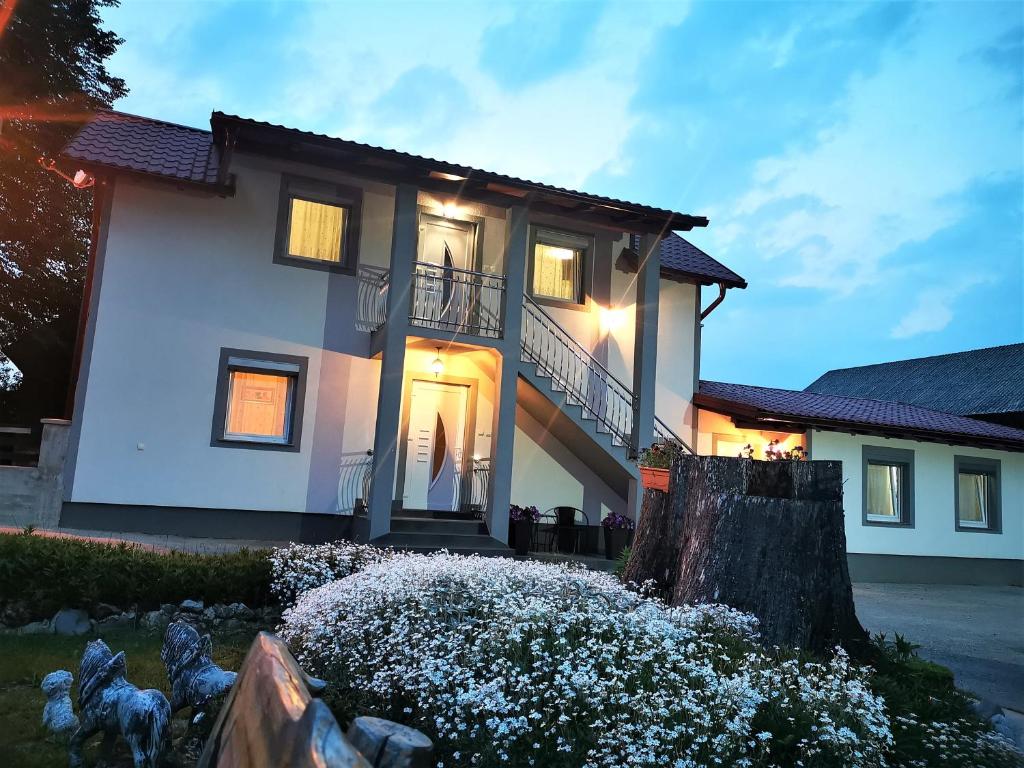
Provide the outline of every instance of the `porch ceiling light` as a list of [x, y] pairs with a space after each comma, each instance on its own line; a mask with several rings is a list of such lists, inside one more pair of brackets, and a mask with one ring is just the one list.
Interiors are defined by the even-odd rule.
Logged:
[[431, 369], [436, 378], [442, 374], [444, 370], [444, 363], [441, 357], [441, 347], [437, 347], [437, 355], [431, 364]]
[[442, 216], [447, 219], [452, 219], [458, 217], [460, 214], [460, 207], [454, 203], [447, 202], [442, 205]]

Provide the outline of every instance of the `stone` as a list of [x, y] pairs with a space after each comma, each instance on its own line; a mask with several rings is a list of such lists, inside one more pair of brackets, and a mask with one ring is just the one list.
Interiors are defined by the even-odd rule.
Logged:
[[223, 619], [221, 623], [221, 629], [228, 632], [237, 631], [245, 627], [245, 623], [241, 619], [233, 618]]
[[53, 630], [56, 634], [68, 636], [81, 636], [89, 633], [93, 627], [89, 616], [86, 611], [79, 609], [63, 609], [54, 616], [52, 622]]
[[351, 744], [373, 765], [379, 768], [426, 768], [432, 764], [433, 745], [429, 738], [415, 729], [390, 721], [364, 715], [353, 720], [346, 735]]
[[121, 613], [121, 610], [115, 606], [105, 603], [97, 603], [92, 610], [92, 617], [98, 621], [101, 621], [110, 617]]
[[107, 617], [98, 623], [98, 629], [102, 631], [130, 627], [134, 625], [136, 620], [136, 612], [130, 611]]
[[204, 602], [190, 599], [186, 599], [181, 602], [178, 607], [178, 610], [184, 613], [191, 613], [198, 614], [203, 612], [204, 608]]
[[239, 619], [243, 621], [252, 621], [256, 616], [255, 612], [242, 603], [236, 602], [227, 606], [225, 612], [227, 617], [232, 618]]
[[161, 630], [169, 623], [170, 619], [162, 611], [154, 610], [143, 614], [140, 619], [140, 623], [144, 628], [152, 630]]
[[160, 611], [169, 617], [174, 615], [178, 608], [175, 604], [166, 603], [160, 605]]
[[219, 618], [218, 612], [211, 606], [202, 611], [202, 615], [205, 620], [209, 621], [213, 621]]
[[73, 678], [72, 674], [65, 670], [57, 670], [45, 676], [40, 686], [47, 699], [43, 712], [42, 721], [43, 726], [60, 739], [67, 740], [79, 727], [79, 721], [74, 712], [70, 694]]
[[23, 635], [52, 634], [54, 630], [49, 619], [40, 621], [32, 622], [21, 627], [17, 631], [17, 633]]

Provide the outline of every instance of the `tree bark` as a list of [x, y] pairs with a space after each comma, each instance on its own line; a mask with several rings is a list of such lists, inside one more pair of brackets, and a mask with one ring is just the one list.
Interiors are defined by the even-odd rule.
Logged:
[[624, 576], [631, 581], [654, 579], [672, 604], [722, 603], [758, 617], [763, 640], [768, 644], [798, 648], [821, 654], [840, 644], [858, 656], [867, 650], [867, 635], [856, 618], [846, 557], [841, 462], [765, 462], [733, 458], [684, 456], [673, 465], [669, 493], [646, 490], [631, 559]]

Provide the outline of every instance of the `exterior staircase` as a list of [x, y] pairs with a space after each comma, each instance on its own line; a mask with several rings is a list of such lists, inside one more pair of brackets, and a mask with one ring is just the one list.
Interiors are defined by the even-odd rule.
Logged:
[[[512, 549], [488, 534], [486, 526], [482, 521], [452, 513], [437, 513], [427, 510], [402, 510], [391, 515], [391, 533], [373, 541], [374, 545], [421, 553], [427, 553], [445, 549], [454, 554], [476, 554], [484, 556], [512, 556]], [[438, 518], [439, 514], [447, 515]]]

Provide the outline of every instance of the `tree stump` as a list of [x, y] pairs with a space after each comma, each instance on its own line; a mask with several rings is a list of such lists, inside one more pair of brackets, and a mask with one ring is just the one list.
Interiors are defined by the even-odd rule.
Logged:
[[625, 577], [636, 582], [653, 577], [673, 604], [722, 603], [758, 617], [764, 642], [822, 653], [840, 644], [858, 656], [866, 651], [868, 637], [856, 618], [847, 563], [840, 461], [788, 461], [766, 462], [735, 458], [683, 456], [673, 466], [669, 493], [645, 492], [633, 553]]

